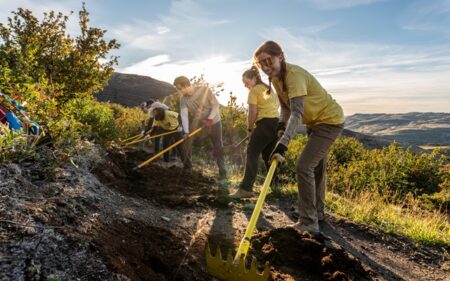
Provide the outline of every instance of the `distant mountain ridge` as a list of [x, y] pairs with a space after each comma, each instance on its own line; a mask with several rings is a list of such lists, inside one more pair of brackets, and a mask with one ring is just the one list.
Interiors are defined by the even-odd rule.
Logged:
[[176, 92], [175, 88], [170, 84], [150, 77], [133, 74], [126, 74], [115, 72], [109, 80], [109, 84], [100, 92], [96, 94], [96, 98], [100, 101], [108, 101], [130, 107], [137, 106], [142, 102], [151, 99], [162, 99], [166, 96]]
[[390, 141], [394, 140], [403, 144], [418, 145], [446, 146], [450, 145], [450, 113], [424, 112], [426, 113], [412, 112], [411, 113], [391, 114], [356, 114], [346, 117], [345, 128], [349, 130], [367, 135], [381, 138]]

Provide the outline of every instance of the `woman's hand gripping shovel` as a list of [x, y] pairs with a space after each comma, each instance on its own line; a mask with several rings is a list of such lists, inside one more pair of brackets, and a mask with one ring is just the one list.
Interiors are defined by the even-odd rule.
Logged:
[[262, 273], [258, 272], [255, 259], [252, 259], [251, 267], [247, 270], [246, 265], [246, 258], [250, 245], [250, 240], [254, 231], [258, 219], [273, 176], [279, 161], [279, 158], [274, 157], [263, 185], [262, 189], [251, 217], [244, 236], [241, 241], [234, 259], [228, 250], [227, 259], [223, 261], [220, 247], [217, 246], [216, 255], [212, 256], [209, 245], [206, 245], [206, 262], [209, 273], [220, 280], [227, 281], [264, 281], [268, 279], [270, 271], [268, 262], [266, 263]]
[[[184, 142], [186, 139], [187, 138], [183, 138], [181, 139], [165, 149], [156, 154], [147, 160], [143, 162], [133, 169], [143, 168], [142, 167], [150, 163], [165, 153]], [[200, 132], [203, 128], [199, 128], [189, 134], [188, 136], [189, 138], [194, 136]]]

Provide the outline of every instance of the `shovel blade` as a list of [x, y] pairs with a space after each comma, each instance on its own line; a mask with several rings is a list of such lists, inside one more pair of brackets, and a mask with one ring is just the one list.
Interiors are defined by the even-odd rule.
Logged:
[[217, 248], [215, 256], [212, 255], [209, 245], [207, 243], [206, 248], [206, 263], [208, 271], [211, 275], [220, 280], [225, 281], [264, 281], [268, 280], [270, 272], [269, 264], [267, 262], [264, 268], [263, 272], [259, 272], [256, 266], [256, 260], [252, 260], [250, 269], [247, 269], [245, 263], [245, 258], [241, 257], [238, 261], [234, 262], [232, 255], [230, 250], [228, 252], [226, 260], [222, 260], [222, 254], [219, 246]]

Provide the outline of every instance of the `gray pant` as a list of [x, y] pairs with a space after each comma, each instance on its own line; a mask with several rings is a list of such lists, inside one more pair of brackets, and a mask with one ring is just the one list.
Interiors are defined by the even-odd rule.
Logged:
[[312, 225], [318, 228], [318, 219], [323, 218], [324, 212], [326, 181], [326, 169], [327, 155], [329, 148], [343, 130], [343, 125], [337, 125], [319, 124], [308, 130], [308, 140], [301, 154], [298, 159], [296, 168], [297, 174], [299, 197], [298, 203], [299, 217], [299, 221], [303, 224], [308, 225]]
[[[222, 125], [220, 120], [209, 128], [205, 128], [202, 130], [206, 130], [209, 137], [213, 145], [213, 153], [216, 160], [217, 165], [219, 169], [219, 175], [222, 177], [226, 177], [227, 174], [224, 157], [222, 135]], [[185, 168], [192, 169], [191, 156], [192, 144], [193, 138], [189, 138], [185, 143], [184, 148], [184, 152], [186, 155]], [[191, 131], [193, 131], [197, 128], [192, 128]]]

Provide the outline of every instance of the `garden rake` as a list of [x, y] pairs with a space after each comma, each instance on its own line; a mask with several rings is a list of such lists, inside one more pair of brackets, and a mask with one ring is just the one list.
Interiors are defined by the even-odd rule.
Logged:
[[[154, 160], [158, 158], [165, 153], [184, 142], [186, 139], [184, 138], [182, 139], [181, 139], [170, 146], [156, 154], [147, 160], [141, 163], [136, 167], [134, 169], [142, 168], [144, 166], [148, 164]], [[192, 137], [199, 133], [203, 128], [199, 128], [189, 134], [189, 137]]]
[[217, 247], [215, 256], [212, 256], [210, 248], [208, 244], [206, 246], [206, 262], [209, 273], [220, 280], [227, 281], [264, 281], [268, 279], [270, 271], [267, 261], [262, 273], [258, 272], [255, 258], [252, 259], [250, 269], [246, 269], [246, 258], [250, 245], [250, 240], [255, 228], [272, 179], [278, 163], [278, 159], [273, 159], [262, 188], [245, 233], [241, 241], [236, 254], [233, 259], [230, 249], [228, 252], [226, 260], [223, 260], [220, 247]]

